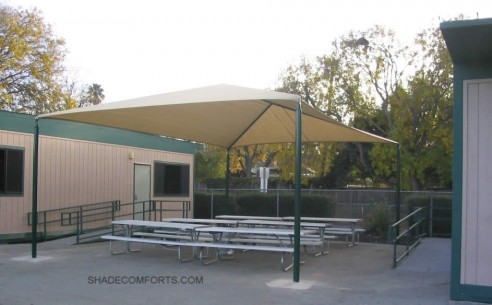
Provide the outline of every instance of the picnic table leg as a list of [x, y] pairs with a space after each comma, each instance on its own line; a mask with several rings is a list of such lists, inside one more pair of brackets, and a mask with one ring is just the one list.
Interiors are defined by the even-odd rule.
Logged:
[[[319, 252], [315, 253], [314, 256], [317, 257], [328, 254], [329, 252], [329, 240], [323, 240], [321, 243], [320, 248], [321, 248]], [[312, 246], [315, 247], [317, 246]]]
[[352, 232], [351, 239], [351, 245], [350, 243], [349, 247], [355, 246], [355, 223], [352, 223], [351, 228]]
[[[130, 246], [130, 242], [126, 242], [125, 241], [126, 245], [127, 252], [137, 252], [142, 251], [139, 249], [131, 249]], [[126, 231], [127, 233], [127, 237], [131, 237], [133, 234], [133, 226], [128, 226]], [[125, 229], [122, 230], [125, 232]]]
[[[211, 264], [219, 259], [219, 249], [215, 248], [216, 252], [216, 256], [215, 258], [208, 261], [205, 261], [205, 257], [206, 258], [209, 256], [203, 256], [202, 251], [203, 253], [204, 247], [200, 247], [199, 254], [199, 258], [202, 264], [202, 265], [207, 266]], [[208, 249], [207, 247], [207, 251], [208, 253]]]
[[[116, 242], [111, 240], [109, 244], [110, 252], [113, 255], [117, 255], [122, 254], [126, 252], [137, 252], [141, 250], [139, 249], [131, 249], [130, 246], [130, 242], [125, 241], [125, 246], [124, 248], [125, 250], [115, 252], [114, 249], [113, 242]], [[132, 229], [130, 225], [128, 228], [126, 226], [122, 225], [123, 231], [125, 236], [130, 237], [132, 233]]]
[[[217, 248], [217, 255], [218, 259], [223, 260], [230, 260], [234, 259], [234, 251], [231, 249], [226, 249], [220, 250], [222, 249]], [[229, 244], [231, 239], [234, 238], [235, 234], [236, 233], [230, 234], [219, 233], [217, 241], [222, 244]], [[224, 242], [223, 239], [226, 238]], [[215, 234], [214, 237], [215, 239]], [[225, 255], [224, 253], [225, 250]]]
[[182, 252], [182, 246], [178, 246], [178, 259], [179, 259], [181, 263], [189, 262], [193, 260], [194, 260], [195, 256], [195, 247], [191, 247], [193, 248], [191, 257], [189, 258], [183, 259]]
[[[287, 271], [293, 267], [294, 263], [294, 256], [292, 252], [291, 256], [291, 263], [287, 266], [285, 266], [285, 260], [284, 255], [285, 257], [285, 252], [282, 252], [281, 257], [281, 268], [283, 272]], [[290, 236], [290, 246], [292, 246], [293, 248], [294, 243], [293, 236]], [[302, 260], [301, 259], [300, 264], [304, 264], [306, 260]], [[276, 236], [279, 240], [282, 245], [285, 246], [280, 240], [278, 236]], [[307, 253], [306, 249], [304, 246], [305, 252], [305, 256], [303, 257], [306, 257], [306, 253]]]
[[127, 247], [124, 248], [124, 250], [116, 252], [114, 252], [113, 247], [113, 242], [111, 239], [109, 242], [109, 247], [111, 255], [117, 255], [122, 254], [127, 252]]
[[[320, 248], [321, 248], [320, 252], [314, 254], [316, 255], [313, 256], [317, 257], [319, 256], [328, 254], [329, 252], [329, 239], [327, 242], [325, 239], [325, 228], [320, 228], [320, 237], [321, 243]], [[324, 245], [328, 245], [328, 247], [324, 247], [326, 246]]]
[[[293, 254], [291, 254], [291, 263], [287, 266], [285, 266], [285, 252], [282, 252], [281, 255], [281, 270], [285, 272], [286, 271], [290, 270], [293, 266]], [[304, 264], [305, 262], [305, 260], [301, 260], [300, 263], [300, 264]]]

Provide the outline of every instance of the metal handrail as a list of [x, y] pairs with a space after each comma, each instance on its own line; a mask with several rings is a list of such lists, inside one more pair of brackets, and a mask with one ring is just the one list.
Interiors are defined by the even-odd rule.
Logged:
[[419, 208], [417, 209], [408, 215], [401, 219], [397, 222], [389, 226], [394, 227], [395, 227], [399, 225], [411, 217], [412, 217], [418, 213], [422, 211], [423, 208]]
[[[96, 206], [110, 204], [116, 203], [120, 204], [120, 200], [113, 200], [111, 201], [107, 201], [95, 203], [87, 204], [80, 205], [62, 208], [44, 210], [40, 211], [38, 211], [38, 214], [45, 214], [49, 212], [59, 212], [66, 211], [75, 210], [83, 208]], [[32, 225], [32, 212], [28, 212], [28, 225]], [[38, 225], [43, 223], [38, 218]], [[91, 210], [95, 210], [98, 208], [93, 208], [95, 209], [88, 209]], [[108, 207], [103, 207], [99, 209], [103, 209]], [[46, 222], [49, 223], [51, 222]]]
[[[114, 228], [110, 222], [116, 219], [137, 218], [159, 221], [164, 217], [164, 213], [171, 212], [182, 212], [182, 217], [187, 219], [191, 206], [190, 201], [162, 200], [151, 200], [121, 204], [120, 200], [109, 201], [77, 206], [47, 210], [38, 211], [38, 214], [43, 216], [37, 224], [43, 226], [43, 236], [46, 241], [48, 234], [48, 225], [59, 223], [59, 230], [64, 227], [71, 227], [73, 231], [69, 231], [68, 235], [75, 234], [77, 244], [82, 240], [97, 237], [97, 234], [86, 237], [81, 236], [89, 231], [93, 231], [111, 228], [114, 235]], [[181, 208], [167, 208], [166, 203], [181, 203]], [[28, 211], [28, 224], [32, 225], [31, 219], [33, 214]], [[90, 223], [97, 224], [95, 223], [107, 221], [104, 225], [98, 224], [87, 228]], [[142, 205], [142, 210], [135, 212], [135, 206]], [[134, 206], [128, 209], [131, 212], [125, 212], [124, 207]]]
[[[428, 233], [425, 233], [425, 221], [426, 219], [425, 208], [419, 208], [414, 211], [395, 223], [389, 226], [388, 235], [393, 244], [393, 263], [392, 267], [395, 268], [401, 260], [405, 257], [420, 243], [423, 238]], [[397, 256], [397, 247], [399, 243], [403, 238], [406, 238], [406, 246], [405, 250], [401, 256]], [[400, 233], [400, 226], [406, 222], [407, 228]], [[411, 242], [412, 238], [416, 240], [412, 244]], [[419, 218], [415, 221], [413, 220], [417, 217]]]

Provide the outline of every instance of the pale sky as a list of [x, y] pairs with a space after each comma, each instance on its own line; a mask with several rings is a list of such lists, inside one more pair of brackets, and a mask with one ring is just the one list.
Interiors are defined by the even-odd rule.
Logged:
[[107, 102], [223, 83], [260, 89], [274, 88], [281, 72], [304, 56], [311, 59], [329, 53], [331, 43], [334, 39], [351, 31], [365, 30], [374, 25], [382, 25], [394, 30], [403, 43], [410, 43], [416, 34], [424, 29], [439, 25], [439, 20], [445, 20], [462, 14], [472, 19], [492, 17], [492, 1], [488, 0], [372, 0], [188, 0], [137, 0], [0, 0], [4, 4], [16, 7], [40, 9], [46, 22], [52, 25], [54, 34], [65, 39], [68, 52], [65, 65], [80, 84], [99, 83], [104, 89]]

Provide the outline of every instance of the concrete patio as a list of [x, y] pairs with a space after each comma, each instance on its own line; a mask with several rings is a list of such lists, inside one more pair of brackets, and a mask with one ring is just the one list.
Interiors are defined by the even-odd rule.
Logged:
[[450, 254], [451, 240], [428, 238], [396, 269], [391, 269], [392, 245], [362, 243], [355, 247], [347, 248], [345, 243], [335, 241], [331, 246], [331, 253], [322, 257], [307, 256], [306, 264], [301, 266], [301, 282], [292, 283], [292, 272], [281, 272], [279, 264], [279, 254], [254, 252], [236, 253], [236, 259], [229, 261], [220, 261], [206, 267], [196, 261], [180, 264], [175, 251], [144, 245], [141, 252], [114, 256], [109, 255], [107, 242], [79, 245], [67, 245], [62, 242], [41, 243], [38, 247], [38, 259], [30, 259], [30, 244], [0, 245], [0, 305], [31, 304], [35, 305], [80, 304], [241, 304], [393, 304], [449, 304]]

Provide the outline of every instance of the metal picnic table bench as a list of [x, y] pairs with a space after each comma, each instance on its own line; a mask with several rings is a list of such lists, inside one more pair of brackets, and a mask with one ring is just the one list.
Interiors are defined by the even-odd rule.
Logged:
[[[314, 217], [301, 217], [301, 222], [318, 222], [331, 224], [336, 223], [348, 224], [350, 226], [335, 227], [332, 225], [326, 228], [325, 233], [332, 235], [339, 235], [346, 236], [347, 246], [353, 246], [359, 243], [359, 237], [360, 233], [365, 232], [365, 229], [356, 227], [356, 224], [361, 221], [361, 219], [349, 218], [336, 218]], [[283, 220], [294, 221], [294, 217], [284, 217]], [[351, 242], [349, 242], [349, 237], [351, 237]]]
[[[219, 249], [255, 250], [260, 251], [278, 252], [282, 253], [281, 260], [281, 266], [284, 271], [288, 270], [291, 265], [286, 267], [284, 263], [284, 254], [295, 252], [291, 241], [294, 234], [293, 230], [268, 229], [250, 228], [220, 227], [215, 227], [208, 225], [194, 223], [162, 222], [135, 220], [118, 220], [113, 222], [114, 225], [122, 225], [126, 236], [105, 235], [100, 238], [110, 241], [110, 251], [112, 255], [121, 254], [127, 252], [136, 252], [140, 249], [130, 249], [130, 243], [144, 243], [178, 248], [178, 257], [181, 262], [186, 262], [195, 259], [199, 259], [203, 265], [207, 265], [218, 259], [225, 258], [220, 254]], [[222, 240], [223, 233], [245, 234], [249, 234], [253, 236], [270, 236], [276, 238], [279, 242], [268, 246], [255, 243], [255, 238], [250, 239], [251, 243], [231, 243], [231, 240]], [[207, 256], [203, 255], [203, 249], [210, 249], [208, 248], [216, 249], [216, 258], [206, 262]], [[189, 247], [193, 248], [193, 253], [191, 258], [184, 259], [181, 252], [181, 247]], [[116, 253], [113, 249], [113, 242], [125, 242], [125, 249]], [[150, 228], [154, 230], [153, 232], [147, 232], [143, 231], [135, 232], [135, 227]], [[211, 234], [213, 238], [203, 238], [199, 235], [206, 233]], [[280, 240], [280, 237], [289, 237], [289, 241], [287, 244], [285, 239]], [[314, 231], [303, 231], [302, 234], [310, 234]]]

